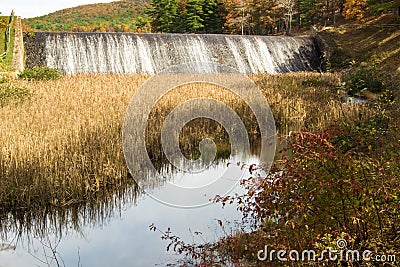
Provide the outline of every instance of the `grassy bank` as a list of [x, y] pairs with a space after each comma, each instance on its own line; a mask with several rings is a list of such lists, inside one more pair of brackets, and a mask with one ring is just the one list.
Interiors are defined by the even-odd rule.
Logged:
[[341, 72], [345, 81], [347, 82], [346, 87], [349, 92], [356, 95], [370, 99], [374, 99], [386, 89], [396, 94], [398, 93], [400, 85], [400, 49], [399, 45], [400, 41], [400, 30], [398, 26], [400, 22], [399, 17], [395, 14], [388, 14], [371, 18], [366, 23], [361, 25], [355, 24], [345, 24], [340, 27], [327, 27], [320, 31], [319, 34], [325, 42], [328, 47], [328, 52], [330, 57], [328, 67], [330, 71]]
[[[6, 104], [0, 110], [1, 129], [0, 134], [1, 153], [0, 164], [0, 200], [2, 212], [13, 210], [27, 210], [40, 207], [51, 206], [63, 207], [76, 203], [88, 201], [134, 181], [128, 176], [121, 145], [121, 129], [126, 109], [130, 99], [139, 86], [147, 79], [141, 76], [94, 75], [67, 76], [53, 81], [13, 81], [13, 86], [25, 88], [32, 93], [31, 99], [17, 104]], [[299, 129], [304, 126], [313, 129], [323, 127], [333, 120], [343, 116], [350, 117], [355, 116], [364, 108], [359, 105], [343, 105], [338, 88], [340, 77], [332, 74], [301, 73], [275, 76], [257, 76], [253, 78], [259, 85], [273, 111], [280, 133], [286, 133], [291, 129]], [[150, 116], [147, 139], [151, 156], [155, 160], [159, 160], [161, 148], [159, 141], [159, 132], [164, 117], [181, 102], [193, 97], [211, 97], [228, 103], [243, 118], [250, 133], [255, 133], [257, 129], [254, 117], [249, 109], [243, 102], [228, 91], [208, 86], [195, 84], [179, 88], [162, 98]], [[181, 143], [184, 149], [191, 151], [196, 148], [195, 144], [205, 135], [220, 140], [225, 138], [226, 134], [218, 124], [208, 121], [193, 128], [189, 127], [181, 134]]]
[[0, 16], [0, 54], [2, 54], [7, 51], [8, 51], [6, 56], [2, 58], [0, 58], [0, 72], [5, 71], [9, 71], [11, 67], [12, 63], [14, 46], [14, 22], [11, 29], [11, 32], [10, 41], [8, 44], [6, 37], [6, 31], [9, 24], [10, 18], [9, 16]]

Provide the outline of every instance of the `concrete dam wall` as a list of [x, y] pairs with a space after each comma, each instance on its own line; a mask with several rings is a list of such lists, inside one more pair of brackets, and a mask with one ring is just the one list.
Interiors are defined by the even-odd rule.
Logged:
[[[85, 73], [119, 73], [124, 74], [143, 73], [152, 74], [157, 73], [170, 66], [196, 62], [201, 63], [213, 62], [228, 66], [242, 73], [267, 73], [271, 74], [302, 71], [311, 71], [317, 69], [320, 65], [320, 53], [314, 39], [305, 37], [261, 36], [170, 34], [101, 33], [59, 33], [37, 32], [33, 37], [25, 39], [26, 59], [26, 67], [45, 66], [55, 68], [66, 74]], [[203, 72], [215, 72], [219, 70], [208, 69], [211, 64], [200, 64], [196, 71]], [[194, 70], [188, 69], [183, 71], [190, 72]]]

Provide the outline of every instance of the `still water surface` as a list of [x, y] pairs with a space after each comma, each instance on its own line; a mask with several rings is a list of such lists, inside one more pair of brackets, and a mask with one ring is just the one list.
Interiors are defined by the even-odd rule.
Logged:
[[[47, 227], [35, 227], [41, 230], [21, 231], [19, 238], [15, 227], [11, 228], [3, 240], [0, 249], [0, 267], [49, 266], [57, 266], [57, 262], [51, 259], [52, 255], [50, 247], [56, 248], [58, 261], [61, 266], [105, 266], [164, 266], [169, 263], [174, 263], [180, 257], [172, 252], [166, 252], [167, 241], [161, 240], [161, 233], [149, 231], [149, 226], [153, 223], [161, 230], [165, 231], [170, 226], [173, 234], [179, 236], [187, 243], [207, 241], [216, 241], [220, 237], [224, 235], [224, 231], [229, 232], [236, 228], [241, 219], [241, 214], [237, 211], [235, 206], [226, 206], [223, 210], [219, 203], [197, 208], [178, 208], [165, 205], [145, 194], [137, 194], [137, 190], [127, 190], [123, 199], [116, 197], [110, 200], [110, 205], [97, 212], [95, 218], [88, 219], [82, 214], [75, 218], [68, 218], [61, 223], [47, 219]], [[192, 179], [207, 178], [217, 175], [228, 168], [233, 172], [241, 173], [240, 167], [234, 164], [227, 167], [227, 160], [215, 164], [199, 176], [184, 175], [181, 173], [173, 174], [172, 178], [179, 182], [186, 183]], [[254, 155], [247, 159], [246, 163], [258, 163], [258, 159]], [[231, 193], [236, 192], [240, 193], [244, 190], [238, 184]], [[219, 226], [217, 220], [225, 221], [224, 230]], [[195, 231], [203, 232], [201, 236], [194, 236]], [[249, 178], [250, 174], [246, 172], [242, 177]], [[163, 190], [163, 186], [154, 190]], [[76, 221], [81, 221], [78, 227]]]

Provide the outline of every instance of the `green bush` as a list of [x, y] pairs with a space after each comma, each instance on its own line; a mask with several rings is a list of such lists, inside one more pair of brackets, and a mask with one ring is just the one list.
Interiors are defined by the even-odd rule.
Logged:
[[0, 108], [3, 107], [8, 104], [13, 102], [16, 103], [20, 103], [27, 99], [28, 99], [32, 96], [32, 92], [28, 89], [23, 87], [15, 87], [9, 84], [7, 85], [1, 85], [0, 88]]
[[0, 59], [0, 72], [7, 72], [12, 71], [12, 69], [6, 61], [5, 59], [1, 58]]
[[59, 71], [55, 69], [47, 67], [34, 67], [32, 68], [28, 68], [26, 69], [18, 75], [19, 78], [29, 80], [53, 80], [57, 79], [61, 77], [61, 75]]
[[349, 91], [349, 95], [353, 95], [361, 91], [367, 90], [374, 93], [378, 93], [382, 92], [385, 87], [385, 83], [382, 79], [383, 75], [381, 71], [375, 67], [371, 67], [373, 68], [361, 69], [357, 70], [355, 73], [350, 76]]
[[396, 5], [394, 1], [384, 2], [371, 1], [369, 1], [369, 7], [367, 11], [367, 13], [373, 16], [378, 16], [385, 12], [390, 11], [395, 11], [396, 9]]

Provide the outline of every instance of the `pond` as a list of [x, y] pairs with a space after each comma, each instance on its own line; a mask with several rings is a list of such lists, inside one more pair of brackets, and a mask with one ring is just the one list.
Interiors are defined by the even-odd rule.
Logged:
[[[184, 242], [197, 244], [216, 241], [221, 237], [245, 226], [241, 224], [242, 217], [235, 205], [223, 207], [220, 203], [213, 203], [213, 197], [245, 192], [239, 185], [240, 180], [251, 176], [244, 165], [263, 163], [266, 168], [272, 163], [276, 146], [276, 131], [272, 113], [263, 95], [256, 85], [245, 75], [227, 71], [223, 73], [191, 74], [180, 73], [179, 68], [151, 77], [136, 90], [125, 113], [113, 112], [111, 103], [125, 107], [116, 93], [101, 100], [107, 107], [92, 135], [89, 126], [93, 119], [92, 108], [85, 103], [78, 108], [75, 100], [70, 102], [78, 115], [89, 109], [88, 122], [78, 132], [66, 146], [54, 150], [56, 171], [51, 173], [44, 179], [18, 175], [22, 181], [32, 181], [40, 188], [41, 183], [51, 183], [60, 195], [75, 193], [79, 197], [63, 203], [53, 196], [34, 208], [26, 209], [31, 196], [22, 198], [18, 207], [11, 206], [12, 213], [1, 214], [0, 221], [0, 267], [49, 266], [150, 266], [175, 263], [182, 257], [166, 250], [169, 241], [162, 240], [162, 233], [151, 231], [149, 226], [154, 224], [160, 231], [165, 231], [170, 227], [173, 235], [179, 236]], [[99, 186], [98, 177], [103, 175], [107, 181], [115, 179], [115, 184]], [[77, 170], [77, 179], [83, 182], [75, 184], [70, 170]], [[131, 174], [116, 178], [113, 174], [128, 170]], [[25, 169], [31, 162], [29, 158], [18, 165]], [[95, 90], [87, 94], [87, 102], [93, 101]], [[34, 177], [38, 172], [34, 165], [28, 174]], [[40, 153], [46, 157], [49, 152], [38, 149], [33, 158]], [[118, 159], [116, 165], [107, 164], [114, 159]], [[120, 114], [125, 114], [123, 126]], [[77, 95], [82, 98], [80, 87]], [[178, 96], [188, 97], [180, 101]], [[94, 194], [86, 193], [93, 188]], [[200, 94], [203, 89], [209, 94]], [[121, 167], [120, 172], [112, 171]], [[66, 168], [58, 169], [61, 164]], [[38, 169], [44, 172], [46, 167]], [[103, 173], [96, 173], [99, 168]], [[71, 165], [65, 164], [69, 160]]]
[[[187, 242], [215, 241], [225, 233], [237, 228], [236, 222], [240, 222], [241, 215], [232, 204], [222, 209], [220, 203], [215, 203], [201, 207], [191, 208], [172, 207], [164, 204], [144, 193], [138, 193], [136, 188], [130, 188], [121, 196], [110, 199], [109, 206], [103, 206], [88, 213], [95, 214], [92, 219], [74, 218], [72, 213], [61, 219], [54, 219], [55, 214], [34, 220], [36, 225], [31, 225], [29, 230], [11, 223], [12, 227], [4, 239], [0, 253], [0, 266], [4, 267], [45, 266], [57, 266], [57, 262], [53, 259], [52, 248], [56, 253], [59, 266], [152, 266], [159, 265], [164, 266], [169, 263], [174, 263], [181, 256], [166, 251], [167, 241], [161, 240], [161, 233], [150, 231], [149, 226], [154, 223], [161, 231], [171, 227], [172, 233], [180, 237]], [[242, 172], [241, 167], [234, 164], [227, 166], [227, 162], [237, 162], [237, 157], [225, 160], [220, 160], [210, 168], [199, 175], [176, 173], [171, 173], [171, 178], [183, 184], [196, 177], [215, 177], [227, 169], [234, 174], [241, 174], [243, 178], [251, 175], [247, 172]], [[247, 163], [258, 163], [257, 156], [248, 157]], [[237, 184], [231, 193], [240, 193], [244, 190]], [[220, 227], [217, 220], [223, 220], [224, 228]], [[161, 186], [154, 191], [163, 191], [165, 187]], [[194, 235], [198, 231], [203, 233], [199, 236]]]

